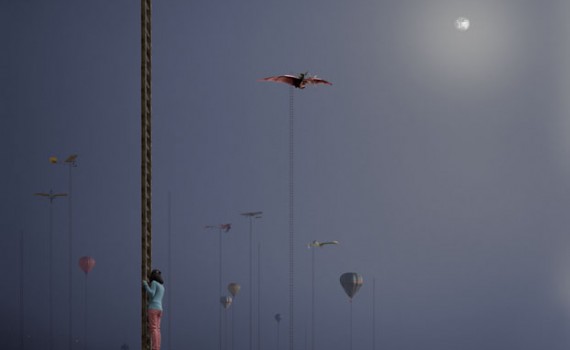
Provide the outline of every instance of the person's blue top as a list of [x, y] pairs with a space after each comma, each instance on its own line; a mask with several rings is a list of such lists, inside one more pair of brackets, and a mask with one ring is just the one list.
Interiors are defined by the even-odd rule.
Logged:
[[162, 299], [164, 295], [164, 286], [156, 281], [151, 281], [150, 287], [146, 281], [143, 281], [143, 285], [149, 294], [149, 299], [148, 308], [153, 309], [162, 310]]

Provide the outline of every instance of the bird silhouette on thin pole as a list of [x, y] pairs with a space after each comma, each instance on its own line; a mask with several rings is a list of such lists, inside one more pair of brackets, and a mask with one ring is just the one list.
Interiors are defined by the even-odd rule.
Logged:
[[335, 240], [332, 241], [320, 242], [316, 240], [313, 241], [307, 244], [307, 246], [309, 249], [313, 247], [322, 247], [325, 245], [335, 245], [339, 244], [339, 241]]
[[319, 78], [316, 75], [312, 76], [306, 72], [295, 75], [282, 75], [267, 77], [259, 80], [262, 81], [279, 82], [287, 84], [299, 89], [304, 89], [308, 85], [314, 84], [318, 84], [333, 85], [329, 81]]

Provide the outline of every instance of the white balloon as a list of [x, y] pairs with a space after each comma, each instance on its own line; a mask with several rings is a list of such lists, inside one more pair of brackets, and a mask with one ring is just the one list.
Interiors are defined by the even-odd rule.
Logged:
[[470, 23], [469, 19], [468, 19], [464, 17], [460, 17], [455, 20], [455, 27], [460, 31], [466, 31], [469, 29]]

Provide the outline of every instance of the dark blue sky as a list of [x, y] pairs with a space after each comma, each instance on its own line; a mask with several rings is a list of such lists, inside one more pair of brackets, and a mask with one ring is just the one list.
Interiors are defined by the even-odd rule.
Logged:
[[[204, 225], [232, 222], [233, 229], [223, 237], [224, 285], [234, 280], [243, 286], [234, 304], [235, 349], [248, 349], [248, 220], [238, 214], [257, 209], [265, 214], [254, 226], [254, 258], [261, 250], [261, 348], [275, 348], [277, 325], [272, 316], [281, 312], [280, 349], [288, 348], [288, 143], [289, 91], [285, 85], [257, 82], [262, 77], [308, 71], [334, 83], [295, 91], [295, 349], [304, 349], [310, 334], [311, 253], [307, 241], [339, 239], [340, 245], [316, 251], [316, 349], [347, 349], [350, 306], [338, 280], [342, 273], [355, 271], [364, 276], [364, 285], [353, 301], [354, 349], [371, 349], [373, 333], [381, 349], [566, 349], [570, 343], [570, 258], [570, 195], [570, 102], [569, 4], [565, 0], [399, 1], [294, 1], [197, 2], [174, 0], [153, 3], [153, 265], [163, 270], [171, 297], [165, 300], [164, 347], [214, 349], [218, 346], [218, 235], [204, 230]], [[0, 69], [1, 161], [3, 165], [1, 261], [6, 269], [0, 337], [12, 348], [18, 348], [22, 316], [26, 349], [37, 349], [48, 340], [49, 200], [32, 196], [36, 192], [67, 192], [67, 167], [49, 164], [48, 157], [79, 154], [78, 166], [73, 169], [73, 337], [90, 349], [140, 347], [140, 1], [4, 1], [0, 2], [3, 42]], [[68, 200], [60, 197], [53, 202], [53, 287], [56, 348], [66, 348], [68, 335]], [[92, 255], [98, 262], [87, 280], [77, 266], [78, 257]], [[172, 270], [168, 270], [168, 197], [171, 192]], [[452, 25], [458, 16], [470, 18], [471, 29], [459, 33]], [[24, 268], [20, 274], [20, 233], [24, 233]], [[24, 287], [24, 314], [20, 314], [20, 280]], [[376, 309], [372, 310], [372, 280], [376, 280]], [[84, 304], [87, 308], [87, 338], [83, 337]]]

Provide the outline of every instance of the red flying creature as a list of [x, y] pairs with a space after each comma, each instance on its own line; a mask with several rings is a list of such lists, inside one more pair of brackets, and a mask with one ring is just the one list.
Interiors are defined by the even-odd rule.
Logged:
[[296, 88], [303, 89], [309, 84], [322, 84], [331, 85], [333, 84], [323, 79], [318, 78], [315, 76], [310, 76], [307, 71], [306, 73], [301, 73], [297, 75], [283, 75], [268, 77], [259, 80], [262, 81], [266, 81], [279, 82], [283, 83], [288, 84]]

